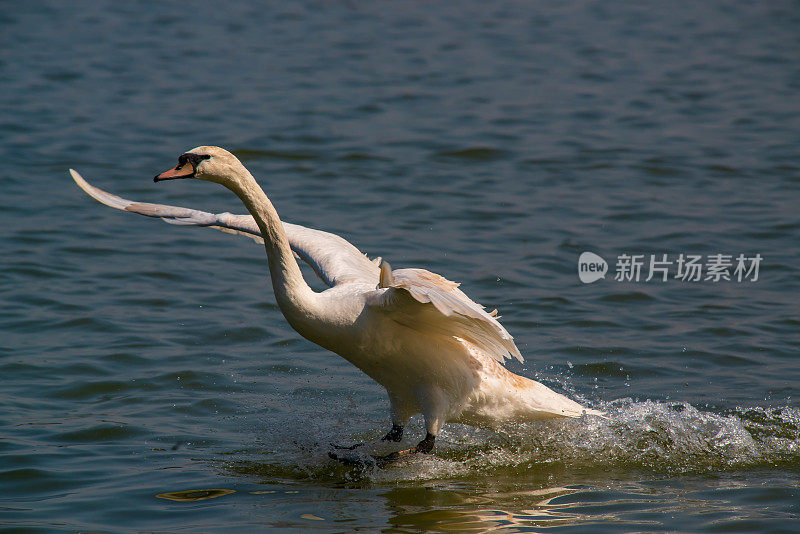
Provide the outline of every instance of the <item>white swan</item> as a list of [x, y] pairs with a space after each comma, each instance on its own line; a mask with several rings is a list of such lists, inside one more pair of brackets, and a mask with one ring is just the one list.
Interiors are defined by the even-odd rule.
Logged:
[[[252, 216], [209, 213], [178, 207], [128, 201], [89, 185], [75, 170], [69, 170], [76, 183], [91, 196], [110, 207], [159, 218], [171, 223], [212, 227], [264, 239], [275, 298], [288, 323], [303, 337], [342, 356], [387, 389], [391, 408], [392, 429], [382, 440], [399, 442], [410, 416], [422, 413], [428, 434], [417, 446], [382, 458], [385, 462], [411, 452], [429, 453], [443, 424], [448, 421], [492, 427], [509, 422], [603, 414], [585, 407], [535, 381], [509, 372], [501, 365], [505, 358], [523, 359], [511, 336], [495, 317], [465, 295], [456, 284], [424, 269], [391, 269], [388, 263], [370, 259], [340, 236], [279, 221], [277, 211], [249, 172], [234, 155], [218, 147], [200, 146], [180, 156], [176, 167], [156, 176], [153, 181], [187, 178], [216, 182], [232, 190], [243, 202]], [[330, 288], [318, 293], [306, 284], [292, 251], [308, 263]]]

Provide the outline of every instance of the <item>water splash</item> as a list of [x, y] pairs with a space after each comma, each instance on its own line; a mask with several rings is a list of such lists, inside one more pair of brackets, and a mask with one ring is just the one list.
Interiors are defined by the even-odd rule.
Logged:
[[653, 401], [635, 402], [629, 399], [622, 399], [607, 405], [608, 419], [589, 417], [579, 421], [561, 421], [537, 425], [519, 425], [471, 446], [477, 454], [463, 460], [479, 469], [494, 469], [500, 467], [531, 468], [557, 464], [574, 468], [633, 468], [659, 473], [679, 474], [763, 467], [797, 467], [800, 463], [800, 410], [793, 408], [739, 408], [721, 413], [701, 410], [687, 403], [666, 403]]
[[460, 425], [447, 425], [439, 438], [434, 455], [418, 455], [383, 469], [368, 465], [357, 468], [343, 466], [328, 458], [329, 442], [337, 439], [332, 430], [309, 426], [293, 437], [285, 447], [259, 452], [258, 457], [226, 466], [237, 473], [268, 477], [355, 482], [361, 481], [386, 482], [482, 477], [547, 477], [566, 472], [596, 473], [611, 471], [634, 471], [659, 475], [697, 474], [765, 468], [795, 470], [800, 466], [800, 409], [791, 407], [773, 408], [750, 407], [719, 411], [704, 410], [682, 402], [636, 401], [620, 399], [599, 407], [607, 412], [608, 418], [588, 416], [580, 419], [510, 425], [497, 432]]

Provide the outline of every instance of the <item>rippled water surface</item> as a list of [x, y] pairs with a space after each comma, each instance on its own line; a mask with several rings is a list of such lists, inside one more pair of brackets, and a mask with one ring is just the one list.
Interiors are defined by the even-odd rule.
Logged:
[[[457, 7], [416, 3], [190, 3], [13, 3], [0, 12], [0, 241], [3, 253], [0, 281], [0, 527], [16, 531], [240, 531], [244, 529], [340, 531], [543, 531], [796, 531], [800, 524], [800, 270], [800, 9], [795, 2], [626, 3], [613, 1], [558, 4], [460, 2]], [[151, 176], [173, 165], [177, 154], [202, 143], [232, 149], [259, 179], [285, 220], [341, 234], [369, 255], [442, 273], [489, 309], [498, 308], [527, 361], [508, 367], [608, 413], [608, 418], [507, 426], [496, 432], [448, 424], [434, 453], [381, 470], [346, 467], [327, 458], [328, 445], [377, 438], [388, 428], [387, 402], [381, 388], [340, 358], [302, 339], [287, 325], [274, 301], [261, 245], [209, 229], [176, 227], [103, 207], [77, 189], [65, 170], [74, 166], [90, 181], [124, 197], [218, 211], [244, 212], [237, 198], [217, 186], [189, 181], [153, 184]], [[762, 256], [757, 281], [615, 280], [616, 261], [621, 254]], [[577, 259], [588, 250], [610, 262], [607, 278], [588, 285], [578, 279]], [[407, 444], [424, 433], [417, 420], [409, 428]]]

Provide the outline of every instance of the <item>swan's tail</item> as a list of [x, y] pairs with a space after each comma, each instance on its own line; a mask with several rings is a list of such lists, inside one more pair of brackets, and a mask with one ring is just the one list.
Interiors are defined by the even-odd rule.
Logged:
[[478, 392], [474, 400], [460, 418], [469, 424], [492, 426], [506, 422], [520, 422], [560, 418], [579, 418], [586, 415], [607, 418], [603, 412], [586, 407], [534, 380], [513, 373], [485, 354], [477, 350], [471, 350], [470, 354], [480, 365], [481, 380]]
[[605, 412], [600, 411], [588, 408], [584, 408], [583, 413], [580, 415], [589, 415], [599, 417], [603, 419], [609, 420], [609, 417], [607, 416]]
[[562, 398], [552, 404], [550, 413], [557, 417], [559, 416], [563, 417], [578, 418], [586, 415], [589, 416], [596, 416], [607, 420], [608, 418], [605, 412], [600, 411], [586, 407], [562, 395], [552, 392]]
[[607, 418], [605, 413], [585, 406], [567, 397], [552, 390], [541, 383], [528, 379], [524, 379], [517, 392], [522, 398], [521, 409], [528, 412], [531, 419], [554, 418], [564, 417], [577, 418], [587, 415]]

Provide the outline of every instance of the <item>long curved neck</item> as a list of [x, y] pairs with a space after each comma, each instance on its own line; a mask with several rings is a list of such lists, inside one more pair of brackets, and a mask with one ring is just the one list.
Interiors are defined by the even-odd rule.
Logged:
[[267, 253], [269, 270], [276, 299], [282, 312], [291, 325], [303, 335], [304, 323], [316, 315], [317, 294], [306, 283], [291, 250], [289, 242], [277, 212], [264, 192], [249, 172], [243, 168], [241, 169], [246, 174], [243, 179], [225, 185], [241, 199], [259, 227], [263, 238]]

